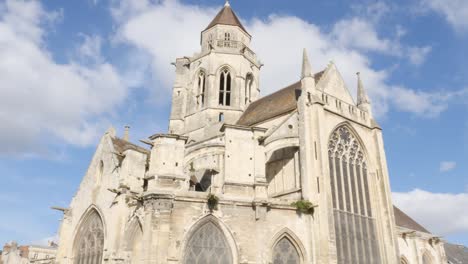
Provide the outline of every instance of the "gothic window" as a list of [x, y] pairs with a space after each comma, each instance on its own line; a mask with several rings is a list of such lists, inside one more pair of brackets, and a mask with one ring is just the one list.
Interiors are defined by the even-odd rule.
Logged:
[[232, 253], [227, 241], [221, 229], [212, 222], [208, 221], [196, 230], [189, 239], [186, 249], [184, 261], [183, 264], [205, 264], [209, 263], [224, 264], [232, 264], [233, 262]]
[[247, 104], [251, 102], [252, 91], [253, 83], [253, 76], [252, 74], [248, 74], [245, 81], [245, 104]]
[[430, 257], [429, 253], [426, 252], [423, 256], [423, 259], [422, 264], [433, 264], [433, 262], [431, 256]]
[[288, 147], [274, 151], [266, 164], [266, 176], [268, 184], [268, 193], [270, 197], [279, 196], [283, 194], [288, 194], [288, 191], [294, 191], [300, 187], [299, 180], [299, 151], [298, 147]]
[[231, 39], [231, 34], [228, 32], [226, 32], [225, 35], [225, 41], [230, 41]]
[[101, 219], [98, 213], [94, 209], [88, 216], [86, 220], [82, 223], [78, 231], [76, 241], [75, 239], [75, 243], [74, 264], [98, 264], [102, 263], [102, 256], [103, 252], [104, 240], [103, 224]]
[[338, 263], [380, 263], [380, 256], [377, 239], [375, 219], [372, 213], [368, 176], [367, 162], [364, 156], [363, 148], [357, 139], [346, 126], [341, 126], [333, 132], [329, 141], [328, 146], [330, 179], [334, 212], [336, 243], [338, 259]]
[[219, 93], [219, 105], [226, 106], [230, 106], [231, 104], [231, 75], [228, 69], [223, 69], [220, 76]]
[[293, 244], [287, 237], [283, 237], [275, 246], [273, 250], [273, 264], [300, 264], [300, 256], [297, 249], [296, 248]]
[[196, 94], [197, 105], [199, 108], [204, 106], [205, 100], [206, 83], [206, 79], [205, 74], [203, 71], [200, 71], [197, 82], [197, 96]]

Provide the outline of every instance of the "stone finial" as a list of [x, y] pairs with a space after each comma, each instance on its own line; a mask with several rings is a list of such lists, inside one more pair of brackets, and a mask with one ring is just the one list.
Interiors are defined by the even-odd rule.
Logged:
[[370, 101], [366, 92], [363, 85], [362, 81], [360, 77], [360, 72], [357, 72], [356, 74], [358, 79], [357, 96], [357, 104], [358, 106], [366, 103], [370, 105]]
[[129, 141], [129, 132], [130, 126], [126, 125], [125, 128], [124, 132], [124, 136], [123, 139], [127, 141]]
[[303, 79], [307, 77], [313, 77], [311, 66], [309, 60], [306, 49], [304, 47], [303, 53], [302, 70], [301, 78]]
[[229, 0], [226, 0], [225, 3], [225, 7], [229, 7], [230, 5]]

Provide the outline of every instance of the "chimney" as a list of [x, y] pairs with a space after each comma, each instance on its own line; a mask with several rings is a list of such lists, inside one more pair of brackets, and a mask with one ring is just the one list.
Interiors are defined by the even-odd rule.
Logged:
[[123, 139], [127, 141], [129, 141], [129, 132], [130, 126], [126, 125], [125, 128], [124, 132], [124, 136]]

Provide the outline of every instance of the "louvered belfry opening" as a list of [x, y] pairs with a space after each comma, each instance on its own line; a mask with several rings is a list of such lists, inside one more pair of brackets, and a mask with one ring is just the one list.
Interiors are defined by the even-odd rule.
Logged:
[[231, 249], [221, 229], [212, 222], [208, 221], [196, 230], [189, 239], [186, 249], [184, 261], [183, 264], [205, 264], [209, 263], [224, 264], [232, 264], [233, 262]]
[[335, 225], [335, 234], [338, 263], [348, 264], [353, 263], [358, 263], [362, 264], [371, 263], [380, 263], [381, 261], [377, 239], [375, 218], [373, 217], [370, 196], [367, 165], [362, 146], [357, 139], [346, 126], [341, 126], [335, 130], [332, 134], [328, 144], [329, 164], [334, 219]]
[[92, 210], [80, 227], [75, 244], [74, 264], [102, 264], [102, 259], [104, 244], [104, 237], [103, 224], [101, 219], [98, 213]]

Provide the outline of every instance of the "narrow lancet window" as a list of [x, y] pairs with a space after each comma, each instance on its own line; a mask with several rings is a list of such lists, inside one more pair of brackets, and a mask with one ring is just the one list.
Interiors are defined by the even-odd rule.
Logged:
[[224, 69], [221, 73], [220, 77], [219, 92], [219, 105], [224, 106], [230, 106], [231, 104], [231, 85], [232, 81], [231, 79], [231, 75], [228, 69]]
[[199, 108], [203, 107], [205, 102], [206, 81], [206, 80], [204, 71], [201, 71], [198, 76], [197, 91], [197, 104]]
[[248, 74], [245, 81], [245, 102], [244, 102], [246, 105], [250, 103], [251, 101], [252, 92], [253, 82], [253, 78], [252, 74]]

